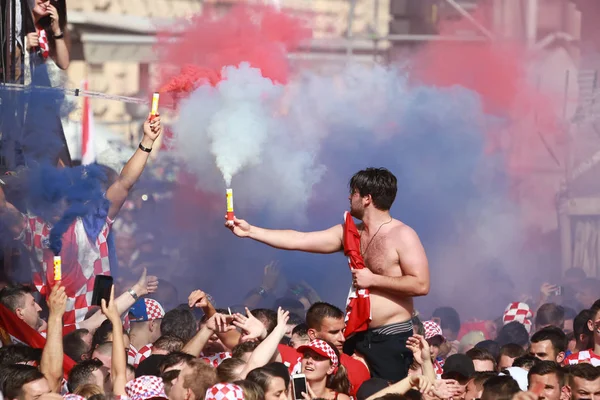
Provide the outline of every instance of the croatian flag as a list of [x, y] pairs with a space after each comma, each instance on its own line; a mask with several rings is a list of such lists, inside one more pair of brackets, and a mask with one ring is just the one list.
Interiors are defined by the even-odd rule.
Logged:
[[[95, 160], [94, 137], [93, 122], [93, 112], [91, 107], [89, 98], [84, 95], [83, 100], [82, 120], [81, 159], [83, 165], [87, 165], [93, 163]], [[83, 89], [87, 91], [88, 89], [88, 81], [83, 81]]]

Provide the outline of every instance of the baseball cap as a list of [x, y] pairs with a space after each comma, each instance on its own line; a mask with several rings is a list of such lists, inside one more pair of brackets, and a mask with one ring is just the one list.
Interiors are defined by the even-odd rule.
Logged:
[[137, 300], [129, 310], [129, 318], [130, 322], [136, 322], [151, 321], [157, 319], [161, 319], [165, 316], [165, 312], [162, 306], [156, 300], [147, 298], [142, 298]]
[[443, 332], [441, 328], [436, 322], [430, 320], [428, 321], [423, 321], [423, 325], [425, 332], [424, 338], [427, 340], [439, 335], [443, 337]]
[[303, 354], [307, 351], [311, 350], [318, 354], [331, 360], [332, 365], [335, 367], [339, 367], [339, 361], [337, 355], [331, 346], [326, 342], [320, 339], [316, 339], [311, 341], [308, 345], [299, 346], [297, 349], [297, 352]]
[[443, 366], [443, 371], [442, 378], [447, 380], [449, 375], [459, 375], [466, 379], [470, 378], [474, 375], [475, 371], [473, 362], [467, 355], [463, 354], [454, 354], [447, 358]]

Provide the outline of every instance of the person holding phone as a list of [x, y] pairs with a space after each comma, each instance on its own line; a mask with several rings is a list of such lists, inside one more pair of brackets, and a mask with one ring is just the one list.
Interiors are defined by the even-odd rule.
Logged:
[[35, 31], [26, 35], [27, 42], [26, 46], [28, 51], [37, 57], [35, 63], [43, 63], [50, 57], [60, 69], [66, 70], [70, 63], [70, 57], [68, 48], [65, 40], [66, 28], [66, 6], [64, 0], [35, 0], [31, 10], [35, 27]]
[[319, 339], [311, 341], [308, 345], [298, 347], [297, 351], [302, 354], [301, 367], [301, 374], [292, 376], [294, 387], [294, 400], [302, 399], [307, 400], [318, 398], [329, 400], [349, 400], [350, 381], [349, 382], [346, 370], [339, 362], [340, 354], [336, 347], [326, 341]]

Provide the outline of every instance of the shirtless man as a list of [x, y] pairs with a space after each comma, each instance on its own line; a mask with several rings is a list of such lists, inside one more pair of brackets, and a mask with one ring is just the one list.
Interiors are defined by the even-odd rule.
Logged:
[[[427, 257], [419, 238], [413, 229], [398, 220], [392, 218], [389, 211], [395, 199], [397, 191], [397, 178], [386, 169], [368, 168], [357, 173], [350, 179], [350, 212], [353, 217], [362, 221], [357, 227], [360, 234], [360, 249], [367, 268], [352, 271], [354, 285], [359, 289], [369, 289], [372, 318], [367, 332], [360, 332], [349, 338], [344, 345], [344, 351], [349, 354], [360, 353], [368, 363], [372, 376], [397, 382], [405, 377], [412, 362], [412, 353], [406, 346], [406, 339], [412, 335], [413, 297], [426, 295], [429, 291], [430, 282]], [[339, 224], [323, 231], [311, 232], [301, 232], [289, 230], [271, 230], [253, 226], [243, 220], [235, 218], [225, 225], [238, 237], [248, 237], [276, 248], [326, 254], [343, 251], [343, 226]]]

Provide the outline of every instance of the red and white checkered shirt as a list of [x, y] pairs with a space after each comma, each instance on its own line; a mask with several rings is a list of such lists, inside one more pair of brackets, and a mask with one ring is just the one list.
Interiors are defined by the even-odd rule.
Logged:
[[152, 352], [153, 344], [148, 344], [144, 346], [137, 352], [133, 364], [134, 368], [138, 367], [140, 363], [152, 355]]
[[600, 366], [600, 357], [594, 353], [592, 349], [590, 349], [571, 354], [563, 362], [564, 365], [575, 365], [581, 363], [589, 363], [595, 367]]
[[[67, 305], [63, 320], [65, 326], [73, 325], [84, 320], [91, 304], [95, 275], [110, 275], [110, 268], [108, 247], [106, 239], [110, 231], [112, 222], [108, 217], [100, 233], [94, 242], [89, 240], [82, 220], [78, 217], [62, 236], [62, 249], [60, 254], [62, 259], [62, 280], [67, 296]], [[50, 295], [50, 287], [54, 284], [53, 263], [54, 253], [49, 248], [49, 237], [51, 226], [40, 218], [34, 216], [24, 215], [26, 226], [20, 238], [27, 249], [33, 253], [38, 265], [34, 267], [33, 281], [38, 291], [46, 297]]]
[[200, 359], [211, 365], [215, 367], [215, 368], [218, 367], [223, 360], [227, 359], [232, 357], [232, 354], [228, 352], [221, 352], [215, 354], [211, 356], [204, 356], [200, 357]]

